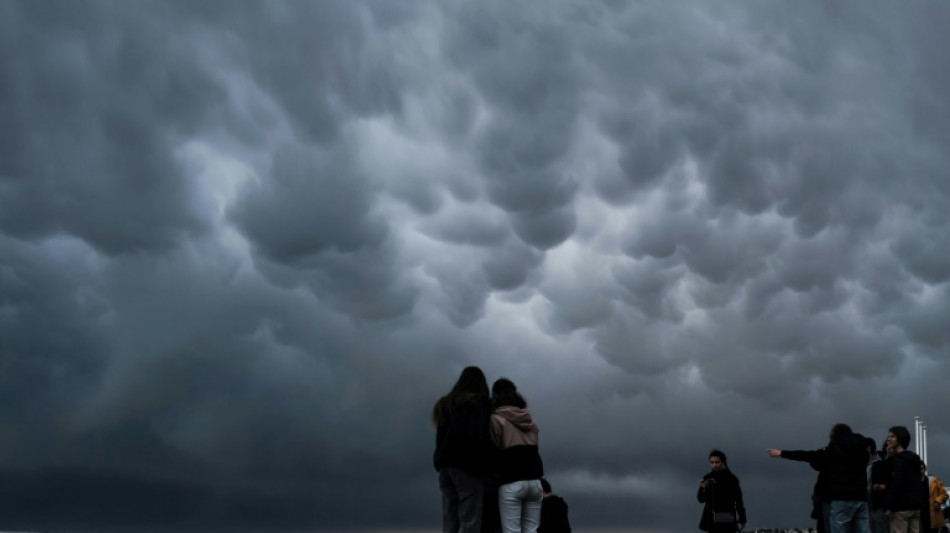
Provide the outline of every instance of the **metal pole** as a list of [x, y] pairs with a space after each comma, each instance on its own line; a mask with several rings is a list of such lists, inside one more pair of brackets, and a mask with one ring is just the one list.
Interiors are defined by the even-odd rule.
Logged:
[[922, 452], [920, 443], [921, 439], [921, 434], [920, 429], [921, 423], [921, 419], [918, 415], [915, 418], [915, 438], [914, 436], [915, 444], [915, 450], [918, 456], [920, 456]]
[[922, 424], [921, 429], [922, 438], [921, 441], [922, 452], [923, 451], [922, 459], [925, 464], [928, 462], [927, 457], [927, 426]]

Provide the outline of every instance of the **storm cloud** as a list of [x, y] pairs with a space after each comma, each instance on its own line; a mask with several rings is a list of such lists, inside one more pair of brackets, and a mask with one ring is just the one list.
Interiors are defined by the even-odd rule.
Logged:
[[539, 421], [546, 476], [570, 504], [575, 530], [683, 531], [699, 523], [694, 491], [711, 447], [724, 448], [747, 493], [750, 527], [807, 526], [813, 473], [800, 465], [767, 459], [764, 448], [820, 448], [831, 424], [842, 421], [880, 442], [889, 427], [921, 416], [929, 426], [930, 473], [948, 477], [950, 346], [950, 131], [949, 5], [941, 2], [756, 3], [416, 1], [236, 2], [11, 0], [0, 3], [0, 415], [0, 528], [75, 531], [205, 531], [211, 529], [285, 531], [436, 531], [441, 510], [432, 453], [431, 405], [470, 363], [518, 383]]

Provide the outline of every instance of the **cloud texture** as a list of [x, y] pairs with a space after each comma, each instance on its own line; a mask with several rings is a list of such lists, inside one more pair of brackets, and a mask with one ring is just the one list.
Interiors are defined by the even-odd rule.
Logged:
[[764, 448], [820, 448], [831, 424], [843, 421], [880, 442], [889, 427], [923, 416], [929, 427], [930, 472], [950, 477], [947, 382], [950, 375], [950, 75], [947, 3], [848, 3], [554, 2], [534, 5], [495, 1], [159, 2], [0, 1], [0, 343], [0, 506], [5, 528], [103, 530], [436, 530], [440, 514], [428, 411], [469, 363], [518, 382], [539, 420], [547, 476], [569, 502], [577, 530], [683, 531], [699, 521], [693, 493], [711, 447], [725, 448], [748, 494], [750, 527], [806, 526], [813, 473], [800, 465], [766, 459]]

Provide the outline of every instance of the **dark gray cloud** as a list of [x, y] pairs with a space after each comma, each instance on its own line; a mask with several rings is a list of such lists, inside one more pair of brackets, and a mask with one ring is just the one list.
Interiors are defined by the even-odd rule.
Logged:
[[800, 465], [765, 458], [764, 447], [816, 448], [832, 423], [844, 421], [880, 442], [889, 426], [923, 416], [929, 427], [931, 473], [949, 477], [942, 450], [950, 443], [944, 388], [950, 374], [950, 139], [948, 7], [934, 3], [895, 7], [889, 4], [552, 3], [539, 6], [377, 1], [261, 4], [26, 0], [0, 3], [0, 274], [0, 419], [8, 429], [0, 439], [0, 514], [4, 529], [99, 531], [279, 530], [436, 531], [440, 514], [428, 410], [468, 363], [518, 382], [539, 418], [547, 476], [570, 503], [576, 529], [679, 531], [694, 527], [700, 509], [691, 503], [710, 448], [723, 447], [746, 488], [752, 526], [806, 526], [813, 473]]

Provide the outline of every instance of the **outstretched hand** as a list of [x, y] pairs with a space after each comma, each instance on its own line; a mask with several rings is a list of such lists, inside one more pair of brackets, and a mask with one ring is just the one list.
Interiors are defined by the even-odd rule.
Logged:
[[773, 458], [781, 457], [782, 450], [778, 449], [768, 449], [766, 450], [769, 456]]

